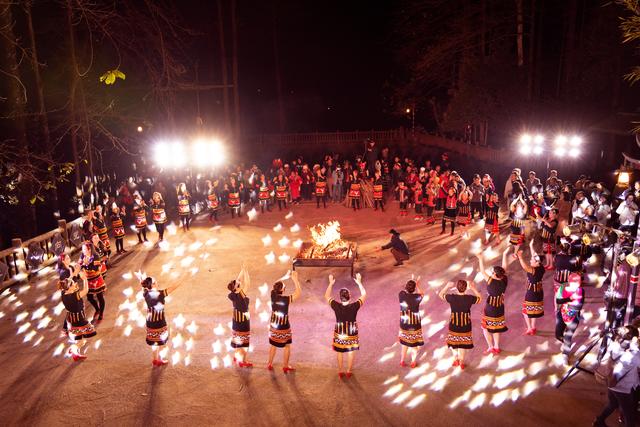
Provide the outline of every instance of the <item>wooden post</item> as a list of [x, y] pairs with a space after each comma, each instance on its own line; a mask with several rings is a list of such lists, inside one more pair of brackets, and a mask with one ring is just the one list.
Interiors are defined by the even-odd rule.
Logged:
[[26, 260], [24, 256], [24, 252], [22, 246], [22, 240], [19, 238], [16, 238], [12, 239], [12, 247], [14, 248], [14, 252], [18, 254], [18, 258], [22, 258], [23, 264], [21, 267], [16, 261], [15, 267], [16, 271], [16, 275], [21, 273], [25, 273], [26, 275]]

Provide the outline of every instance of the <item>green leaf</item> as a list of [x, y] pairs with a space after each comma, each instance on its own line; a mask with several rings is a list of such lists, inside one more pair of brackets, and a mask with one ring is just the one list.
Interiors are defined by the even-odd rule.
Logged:
[[118, 77], [119, 78], [125, 81], [126, 76], [124, 73], [117, 69], [115, 70], [109, 70], [106, 72], [99, 78], [100, 82], [104, 82], [105, 84], [110, 85], [114, 84]]
[[33, 204], [31, 205], [35, 204], [36, 200], [36, 198], [38, 197], [34, 196], [30, 199], [30, 204]]

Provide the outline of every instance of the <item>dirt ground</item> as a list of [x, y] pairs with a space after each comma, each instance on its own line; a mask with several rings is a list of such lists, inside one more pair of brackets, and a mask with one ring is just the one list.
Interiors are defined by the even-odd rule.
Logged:
[[[444, 343], [449, 313], [448, 305], [437, 298], [436, 291], [445, 281], [476, 276], [478, 262], [466, 260], [479, 245], [481, 225], [472, 225], [471, 240], [439, 235], [440, 228], [398, 216], [398, 205], [392, 203], [386, 213], [365, 210], [355, 213], [340, 205], [318, 210], [314, 205], [296, 206], [290, 211], [266, 213], [250, 221], [246, 215], [238, 221], [223, 215], [220, 227], [211, 227], [205, 219], [197, 220], [189, 233], [170, 227], [165, 244], [136, 246], [132, 231], [124, 243], [129, 252], [113, 259], [108, 275], [106, 318], [98, 327], [98, 335], [89, 342], [88, 360], [75, 363], [65, 356], [68, 343], [59, 335], [63, 314], [51, 272], [33, 279], [30, 284], [13, 288], [0, 295], [0, 393], [0, 421], [2, 425], [249, 425], [253, 426], [294, 425], [403, 425], [492, 426], [589, 425], [605, 401], [604, 388], [583, 372], [558, 389], [553, 386], [566, 370], [558, 356], [559, 346], [553, 337], [554, 322], [550, 272], [545, 279], [545, 317], [540, 321], [538, 337], [521, 336], [525, 326], [520, 311], [526, 283], [519, 265], [511, 264], [506, 300], [509, 331], [503, 335], [501, 356], [482, 356], [485, 346], [480, 327], [481, 305], [473, 308], [475, 350], [470, 352], [467, 370], [451, 369], [452, 358]], [[304, 294], [291, 307], [290, 316], [293, 332], [292, 363], [298, 370], [289, 376], [282, 373], [280, 352], [273, 373], [265, 369], [268, 351], [268, 297], [271, 284], [290, 269], [296, 239], [309, 240], [308, 225], [339, 219], [344, 238], [359, 243], [357, 269], [362, 274], [369, 297], [359, 314], [361, 349], [357, 354], [353, 379], [338, 380], [334, 351], [330, 347], [334, 317], [323, 297], [329, 272], [337, 276], [336, 290], [346, 285], [357, 296], [357, 288], [350, 278], [348, 269], [299, 268]], [[145, 341], [143, 302], [138, 298], [137, 270], [156, 277], [161, 287], [177, 282], [183, 285], [169, 298], [166, 309], [172, 337], [167, 356], [171, 364], [162, 368], [151, 367], [151, 352]], [[420, 275], [427, 295], [423, 304], [426, 345], [421, 349], [418, 369], [400, 368], [397, 339], [399, 316], [398, 292], [412, 274]], [[225, 284], [236, 276], [243, 261], [251, 272], [252, 370], [231, 367], [229, 347], [231, 308]], [[588, 288], [583, 320], [578, 332], [577, 347], [595, 333], [603, 320], [602, 289]], [[400, 231], [412, 250], [412, 258], [405, 266], [394, 268], [391, 253], [379, 251], [392, 227]], [[500, 248], [486, 250], [485, 255], [497, 263]], [[158, 235], [149, 233], [152, 243]]]

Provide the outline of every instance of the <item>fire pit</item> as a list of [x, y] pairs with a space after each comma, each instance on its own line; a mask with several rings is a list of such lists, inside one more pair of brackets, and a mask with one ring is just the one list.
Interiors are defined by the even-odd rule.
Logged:
[[312, 238], [312, 242], [304, 242], [293, 261], [293, 270], [297, 267], [350, 267], [352, 277], [354, 273], [354, 263], [357, 256], [357, 245], [352, 242], [346, 241], [341, 238], [339, 222], [334, 221], [326, 224], [319, 224], [310, 228]]

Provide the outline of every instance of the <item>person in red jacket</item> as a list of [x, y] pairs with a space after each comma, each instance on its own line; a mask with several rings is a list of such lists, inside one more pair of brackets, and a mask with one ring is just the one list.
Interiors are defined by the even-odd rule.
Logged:
[[291, 174], [289, 180], [290, 193], [292, 202], [296, 203], [300, 202], [301, 195], [301, 191], [302, 179], [298, 173], [296, 169], [293, 169]]

